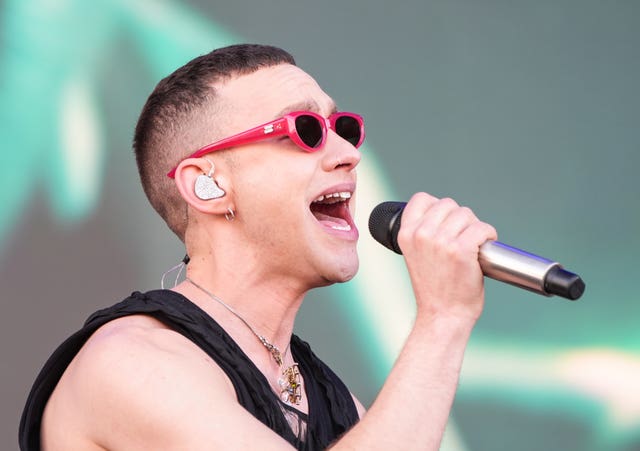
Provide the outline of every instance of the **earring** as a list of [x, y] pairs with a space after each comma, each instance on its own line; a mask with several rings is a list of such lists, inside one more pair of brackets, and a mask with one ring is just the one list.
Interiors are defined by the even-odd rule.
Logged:
[[231, 208], [227, 208], [227, 213], [225, 213], [225, 218], [229, 221], [233, 221], [235, 218], [235, 213]]
[[210, 160], [205, 157], [202, 158], [206, 159], [211, 164], [211, 168], [208, 174], [202, 174], [197, 177], [194, 189], [195, 195], [202, 200], [207, 200], [216, 199], [222, 197], [226, 194], [224, 190], [219, 187], [213, 178], [213, 174], [215, 170], [215, 166]]

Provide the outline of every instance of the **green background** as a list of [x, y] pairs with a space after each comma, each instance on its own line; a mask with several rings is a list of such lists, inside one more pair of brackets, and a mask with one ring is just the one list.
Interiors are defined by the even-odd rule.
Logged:
[[130, 143], [137, 115], [156, 82], [184, 62], [215, 47], [235, 42], [269, 43], [288, 49], [343, 109], [361, 113], [366, 119], [367, 137], [360, 174], [359, 211], [361, 274], [347, 285], [311, 292], [296, 328], [341, 375], [364, 404], [372, 403], [411, 322], [412, 302], [401, 259], [374, 243], [366, 231], [367, 212], [378, 202], [391, 199], [405, 200], [417, 190], [454, 198], [497, 227], [502, 241], [557, 260], [583, 277], [588, 289], [579, 302], [548, 298], [489, 281], [485, 311], [472, 337], [443, 450], [639, 450], [640, 446], [640, 301], [637, 293], [640, 216], [640, 186], [636, 172], [640, 166], [640, 2], [579, 0], [323, 1], [237, 0], [233, 2], [125, 0], [0, 0], [0, 250], [2, 393], [0, 432], [2, 449], [16, 449], [17, 422], [29, 388], [45, 358], [96, 309], [115, 303], [132, 291], [158, 288], [160, 275], [182, 258], [183, 250], [146, 202], [139, 185]]

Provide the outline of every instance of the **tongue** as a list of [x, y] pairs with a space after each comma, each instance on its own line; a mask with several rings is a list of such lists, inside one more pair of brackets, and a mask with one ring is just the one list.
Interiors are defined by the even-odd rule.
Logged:
[[346, 229], [350, 227], [348, 222], [342, 218], [330, 216], [319, 212], [315, 212], [314, 215], [318, 221], [327, 227], [332, 228]]

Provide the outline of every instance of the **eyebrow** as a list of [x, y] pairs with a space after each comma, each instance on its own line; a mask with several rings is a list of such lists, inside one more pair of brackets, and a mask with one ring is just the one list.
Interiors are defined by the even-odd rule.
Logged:
[[[292, 112], [297, 111], [310, 111], [318, 114], [322, 114], [321, 109], [317, 102], [313, 100], [305, 100], [290, 105], [286, 107], [277, 114], [276, 117], [281, 117]], [[332, 101], [331, 106], [329, 113], [330, 115], [337, 112], [337, 108], [336, 104]]]

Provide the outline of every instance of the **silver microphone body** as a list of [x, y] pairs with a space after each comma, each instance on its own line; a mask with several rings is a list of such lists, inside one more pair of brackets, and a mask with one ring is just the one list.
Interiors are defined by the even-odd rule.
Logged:
[[548, 295], [544, 286], [545, 277], [552, 268], [558, 267], [559, 263], [544, 258], [507, 245], [498, 241], [487, 241], [480, 247], [479, 256], [479, 263], [485, 276], [543, 294]]

